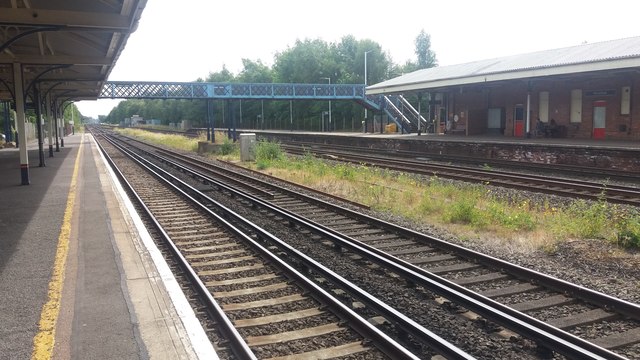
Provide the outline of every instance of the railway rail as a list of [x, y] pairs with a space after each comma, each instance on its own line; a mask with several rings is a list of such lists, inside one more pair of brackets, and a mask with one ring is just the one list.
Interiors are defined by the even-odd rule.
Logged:
[[[580, 177], [617, 180], [636, 183], [638, 178], [640, 178], [640, 173], [613, 169], [608, 169], [575, 165], [561, 164], [549, 164], [534, 162], [528, 162], [500, 159], [491, 159], [468, 156], [444, 154], [424, 153], [412, 151], [368, 148], [366, 150], [367, 154], [374, 154], [378, 156], [390, 158], [400, 161], [407, 159], [411, 159], [423, 162], [433, 162], [459, 164], [465, 164], [469, 166], [476, 166], [480, 164], [483, 166], [489, 166], [497, 168], [522, 170], [523, 168], [528, 170], [545, 173], [562, 174], [573, 177]], [[362, 153], [362, 148], [350, 146], [333, 144], [329, 145], [319, 143], [296, 141], [281, 142], [283, 145], [314, 150], [329, 150], [350, 153]]]
[[[572, 358], [590, 357], [595, 358], [623, 358], [625, 353], [633, 354], [640, 337], [638, 322], [639, 306], [633, 304], [471, 251], [416, 232], [363, 215], [344, 207], [340, 207], [287, 190], [283, 186], [258, 183], [255, 175], [240, 175], [224, 166], [211, 171], [215, 166], [184, 155], [171, 155], [167, 150], [149, 149], [146, 154], [185, 173], [189, 171], [186, 167], [199, 162], [199, 173], [191, 173], [190, 178], [242, 199], [245, 207], [249, 202], [280, 219], [293, 216], [284, 222], [310, 232], [322, 242], [330, 243], [337, 249], [346, 249], [348, 253], [354, 253], [369, 266], [379, 267], [402, 278], [407, 284], [428, 289], [447, 299], [442, 301], [457, 304], [537, 342], [541, 348], [560, 353]], [[621, 331], [603, 335], [595, 330], [603, 324], [619, 324]], [[244, 188], [253, 195], [244, 194], [227, 186], [233, 176], [235, 185], [244, 183]], [[570, 334], [570, 330], [578, 334], [589, 333], [589, 341]], [[617, 354], [604, 348], [621, 350]]]
[[[398, 171], [454, 179], [458, 180], [519, 189], [575, 198], [580, 198], [592, 200], [605, 200], [609, 202], [636, 206], [640, 206], [640, 188], [636, 187], [602, 183], [602, 182], [587, 181], [565, 178], [560, 178], [544, 175], [536, 175], [483, 169], [476, 167], [466, 167], [455, 165], [441, 164], [418, 160], [393, 158], [386, 156], [378, 156], [323, 148], [288, 145], [282, 144], [283, 149], [291, 154], [302, 155], [309, 153], [321, 158], [332, 160], [377, 167]], [[528, 163], [519, 165], [524, 169], [528, 167]]]
[[[110, 163], [125, 170], [118, 170], [121, 180], [127, 184], [177, 258], [219, 326], [234, 355], [238, 358], [275, 358], [294, 355], [298, 358], [324, 358], [356, 355], [365, 358], [417, 359], [417, 357], [363, 319], [258, 242], [254, 238], [266, 239], [284, 249], [304, 263], [306, 268], [331, 279], [332, 283], [355, 294], [366, 303], [378, 303], [376, 307], [390, 320], [412, 335], [421, 338], [439, 353], [453, 359], [472, 359], [474, 358], [364, 292], [324, 267], [291, 248], [273, 236], [208, 198], [205, 194], [173, 177], [149, 162], [111, 142], [101, 145], [103, 152], [115, 155], [108, 157]], [[124, 162], [122, 156], [113, 152], [114, 148], [129, 155], [131, 160]], [[154, 176], [138, 172], [140, 167], [145, 169]], [[236, 227], [250, 228], [250, 235]], [[132, 169], [131, 161], [138, 164]]]

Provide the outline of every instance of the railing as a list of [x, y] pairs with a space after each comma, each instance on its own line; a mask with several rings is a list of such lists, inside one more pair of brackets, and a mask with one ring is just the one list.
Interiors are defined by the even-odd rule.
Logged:
[[417, 127], [424, 130], [427, 128], [428, 124], [426, 119], [420, 114], [418, 112], [409, 101], [406, 100], [403, 95], [397, 95], [398, 98], [403, 106], [408, 109], [413, 118], [412, 124], [414, 121], [417, 126], [419, 120], [421, 126]]
[[134, 82], [106, 82], [101, 92], [99, 98], [127, 98], [150, 99], [270, 99], [287, 100], [306, 99], [329, 100], [357, 100], [367, 103], [374, 108], [380, 106], [365, 96], [365, 88], [363, 84], [287, 84], [265, 83], [198, 83]]
[[400, 128], [404, 132], [410, 133], [412, 128], [412, 124], [410, 120], [404, 115], [402, 111], [398, 109], [398, 108], [388, 96], [383, 97], [384, 104], [383, 109], [387, 114]]

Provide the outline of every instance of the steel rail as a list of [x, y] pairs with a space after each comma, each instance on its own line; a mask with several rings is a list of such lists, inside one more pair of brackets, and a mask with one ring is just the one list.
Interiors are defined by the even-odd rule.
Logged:
[[[629, 181], [636, 181], [640, 176], [640, 172], [631, 172], [622, 170], [606, 169], [565, 164], [552, 164], [536, 162], [528, 162], [500, 159], [491, 159], [468, 156], [429, 153], [403, 150], [394, 150], [369, 148], [365, 151], [396, 158], [401, 161], [405, 160], [409, 157], [418, 159], [434, 159], [438, 161], [446, 161], [473, 164], [481, 163], [490, 165], [521, 169], [524, 166], [534, 169], [554, 172], [560, 172], [574, 175], [578, 174], [580, 175], [597, 176], [601, 178], [614, 178]], [[323, 148], [328, 146], [322, 143], [316, 143], [297, 141], [284, 141], [280, 143], [285, 146], [291, 146], [317, 148]], [[331, 151], [341, 150], [349, 152], [353, 152], [362, 151], [362, 148], [345, 145], [330, 144]], [[471, 141], [459, 141], [468, 145]]]
[[[384, 221], [368, 215], [364, 214], [294, 191], [279, 187], [278, 191], [312, 202], [319, 206], [331, 209], [346, 216], [359, 218], [363, 221], [372, 225], [389, 229], [393, 232], [409, 238], [414, 238], [431, 244], [445, 251], [452, 252], [472, 261], [482, 263], [490, 267], [504, 270], [519, 278], [534, 281], [558, 292], [571, 294], [576, 297], [605, 308], [614, 310], [621, 314], [640, 321], [640, 306], [572, 283], [529, 269], [516, 265], [494, 257], [450, 243], [440, 239]], [[194, 161], [203, 161], [180, 154], [176, 154], [166, 150], [161, 150], [165, 155], [182, 158], [188, 158]], [[251, 177], [241, 173], [236, 174], [246, 179]], [[212, 180], [214, 184], [219, 184], [217, 180]], [[252, 181], [261, 181], [252, 177]], [[214, 165], [207, 163], [210, 167]], [[201, 175], [202, 179], [207, 178]]]
[[[619, 355], [545, 323], [467, 289], [463, 287], [394, 257], [323, 226], [296, 215], [286, 210], [228, 186], [206, 176], [191, 171], [187, 168], [166, 158], [162, 161], [186, 172], [192, 172], [194, 176], [214, 183], [237, 196], [270, 210], [292, 222], [308, 228], [319, 234], [327, 237], [344, 247], [349, 248], [370, 259], [374, 259], [392, 271], [405, 275], [415, 283], [430, 289], [457, 303], [462, 305], [526, 337], [537, 341], [545, 346], [566, 356], [577, 359], [589, 358], [594, 359], [625, 359]], [[156, 155], [160, 160], [161, 156]]]
[[[283, 241], [212, 199], [208, 196], [138, 155], [122, 148], [128, 155], [132, 155], [138, 163], [155, 176], [172, 186], [204, 211], [222, 223], [229, 229], [235, 232], [260, 253], [276, 264], [291, 277], [302, 283], [310, 291], [310, 295], [319, 297], [322, 303], [327, 304], [344, 318], [349, 320], [349, 325], [368, 338], [373, 339], [376, 346], [381, 346], [381, 350], [394, 359], [418, 359], [413, 354], [397, 343], [325, 291], [293, 268], [228, 221], [226, 218], [232, 218], [253, 231], [263, 240], [268, 240], [284, 248], [288, 247], [287, 252], [302, 261], [312, 270], [324, 275], [341, 288], [350, 289], [359, 297], [370, 298], [374, 300], [386, 309], [385, 315], [401, 324], [414, 335], [430, 339], [433, 348], [449, 358], [454, 359], [474, 359], [473, 357], [413, 321], [346, 280], [302, 253], [290, 247]], [[215, 205], [218, 210], [222, 211], [224, 215], [219, 215], [201, 202], [204, 200]]]
[[222, 332], [229, 343], [234, 354], [244, 359], [258, 359], [247, 345], [215, 299], [200, 278], [162, 227], [145, 204], [132, 186], [100, 143], [96, 141], [101, 152], [108, 162], [121, 183], [132, 196], [135, 201], [141, 208], [148, 219], [150, 219], [153, 228], [158, 232], [164, 243], [166, 243], [179, 265], [186, 274], [193, 286], [204, 302], [207, 310], [216, 321]]
[[[488, 266], [504, 270], [518, 277], [537, 282], [559, 292], [569, 294], [605, 308], [611, 309], [631, 318], [640, 320], [640, 306], [617, 298], [558, 279], [554, 277], [507, 262], [503, 260], [462, 247], [428, 235], [393, 224], [378, 219], [301, 193], [279, 187], [277, 190], [313, 203], [325, 208], [329, 208], [346, 216], [360, 218], [365, 222], [380, 227], [387, 228], [394, 232], [406, 237], [415, 238], [449, 252], [453, 252], [469, 260], [481, 262]], [[173, 153], [167, 150], [160, 151], [168, 156], [191, 159], [193, 161], [202, 162], [201, 160], [180, 154]], [[258, 182], [262, 181], [237, 172], [240, 177]], [[212, 167], [211, 163], [204, 163]]]
[[[584, 182], [565, 179], [559, 180], [533, 175], [525, 175], [491, 171], [486, 171], [452, 166], [428, 164], [417, 162], [412, 166], [405, 164], [400, 165], [394, 160], [377, 158], [370, 156], [351, 154], [330, 155], [336, 153], [332, 151], [325, 153], [321, 153], [322, 157], [327, 159], [360, 164], [384, 168], [392, 170], [421, 174], [431, 176], [438, 176], [465, 181], [473, 180], [477, 182], [513, 188], [522, 188], [524, 182], [529, 188], [532, 183], [545, 185], [547, 187], [538, 187], [534, 191], [565, 196], [577, 197], [587, 199], [599, 199], [603, 197], [611, 202], [637, 206], [640, 206], [640, 189], [629, 188], [614, 185], [610, 186], [592, 185]], [[589, 193], [583, 193], [578, 191], [585, 191]]]

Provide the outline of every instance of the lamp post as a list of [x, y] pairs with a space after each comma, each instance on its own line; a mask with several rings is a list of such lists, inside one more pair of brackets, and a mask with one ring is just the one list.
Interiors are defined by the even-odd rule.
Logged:
[[[367, 77], [367, 54], [373, 51], [374, 50], [364, 51], [364, 77], [365, 93], [366, 95]], [[364, 115], [366, 120], [368, 114], [367, 113], [367, 109], [365, 106], [365, 111]]]
[[[329, 102], [329, 108], [328, 112], [329, 120], [328, 131], [331, 131], [332, 118], [332, 114], [331, 112], [332, 104], [330, 99]], [[328, 80], [328, 84], [331, 85], [331, 78], [329, 77], [323, 77], [320, 79], [324, 80]]]

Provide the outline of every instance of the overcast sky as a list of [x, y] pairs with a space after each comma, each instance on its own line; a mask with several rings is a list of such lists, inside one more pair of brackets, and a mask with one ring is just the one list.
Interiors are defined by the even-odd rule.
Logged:
[[[222, 69], [223, 64], [236, 75], [242, 68], [241, 58], [261, 61], [272, 66], [274, 54], [295, 44], [296, 39], [321, 39], [328, 42], [338, 42], [343, 36], [351, 34], [358, 38], [377, 41], [396, 63], [401, 64], [410, 59], [415, 60], [414, 40], [422, 28], [431, 36], [431, 44], [440, 66], [456, 64], [496, 57], [636, 36], [640, 36], [640, 0], [579, 1], [547, 0], [525, 1], [504, 0], [394, 1], [323, 0], [319, 1], [251, 0], [220, 1], [206, 0], [148, 0], [137, 30], [131, 35], [109, 78], [113, 81], [169, 81], [190, 82]], [[118, 102], [111, 100], [77, 102], [80, 112], [87, 116], [107, 115]]]

